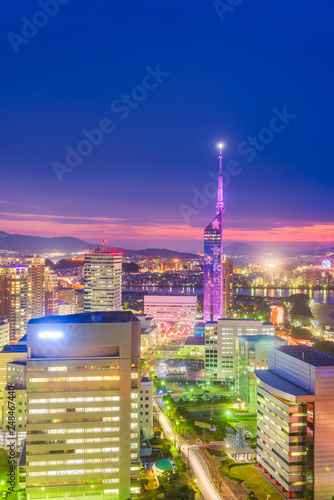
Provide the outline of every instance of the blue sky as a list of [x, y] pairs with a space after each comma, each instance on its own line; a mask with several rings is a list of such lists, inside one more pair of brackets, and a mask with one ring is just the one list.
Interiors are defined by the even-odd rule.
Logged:
[[[105, 238], [111, 245], [135, 248], [158, 246], [197, 251], [202, 250], [202, 230], [214, 215], [215, 203], [212, 181], [218, 168], [217, 142], [224, 141], [225, 195], [225, 241], [243, 241], [257, 245], [290, 248], [311, 248], [316, 245], [330, 246], [334, 241], [333, 204], [333, 158], [331, 145], [333, 134], [333, 2], [325, 0], [318, 4], [297, 0], [247, 0], [219, 15], [212, 2], [207, 0], [74, 0], [28, 1], [18, 0], [1, 4], [2, 33], [1, 44], [1, 159], [0, 229], [13, 233], [53, 236], [70, 235], [96, 242]], [[79, 150], [87, 153], [73, 169], [66, 162], [67, 146], [76, 151], [80, 141], [87, 140], [84, 134], [100, 126], [102, 121], [114, 130], [94, 137], [96, 144]], [[127, 95], [131, 98], [123, 113], [113, 111]], [[148, 75], [158, 67], [164, 76], [149, 79]], [[55, 161], [66, 168], [57, 175], [54, 170]], [[277, 113], [291, 118], [273, 121]], [[141, 90], [145, 81], [151, 86], [145, 92]]]

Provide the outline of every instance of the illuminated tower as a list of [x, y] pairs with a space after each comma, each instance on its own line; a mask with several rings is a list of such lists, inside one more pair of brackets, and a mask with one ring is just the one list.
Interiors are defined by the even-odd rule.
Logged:
[[222, 305], [231, 302], [225, 298], [227, 292], [230, 293], [230, 282], [226, 291], [222, 274], [223, 266], [223, 215], [225, 211], [224, 205], [223, 194], [222, 159], [222, 145], [219, 145], [220, 150], [219, 159], [218, 196], [216, 206], [216, 216], [204, 231], [204, 321], [215, 321], [223, 316], [227, 316], [228, 308]]

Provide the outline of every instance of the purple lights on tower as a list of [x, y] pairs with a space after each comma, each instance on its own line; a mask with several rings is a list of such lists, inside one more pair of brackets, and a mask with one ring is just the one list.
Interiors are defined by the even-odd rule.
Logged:
[[219, 159], [218, 196], [216, 206], [217, 215], [204, 230], [204, 317], [204, 321], [215, 321], [223, 316], [223, 294], [222, 285], [223, 287], [222, 272], [223, 244], [223, 213], [225, 212], [223, 194], [222, 159], [222, 145], [219, 146], [220, 152]]

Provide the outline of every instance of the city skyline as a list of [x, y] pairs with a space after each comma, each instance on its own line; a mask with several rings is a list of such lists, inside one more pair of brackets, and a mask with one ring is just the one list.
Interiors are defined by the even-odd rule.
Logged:
[[[4, 73], [8, 76], [2, 82], [2, 117], [1, 121], [3, 188], [0, 198], [0, 229], [6, 232], [44, 236], [74, 236], [94, 243], [104, 237], [115, 246], [131, 248], [165, 247], [198, 252], [202, 251], [202, 230], [215, 204], [214, 182], [216, 143], [222, 140], [226, 146], [224, 154], [226, 165], [230, 162], [225, 185], [229, 212], [225, 220], [225, 243], [241, 241], [261, 247], [301, 250], [332, 246], [334, 241], [331, 202], [332, 170], [330, 144], [331, 135], [332, 81], [329, 46], [333, 43], [330, 21], [333, 5], [328, 2], [314, 14], [299, 0], [291, 13], [286, 2], [242, 4], [223, 15], [211, 2], [191, 8], [184, 2], [155, 4], [150, 1], [112, 7], [105, 0], [94, 4], [73, 1], [60, 4], [58, 13], [23, 42], [14, 38], [26, 32], [24, 17], [30, 22], [41, 8], [38, 3], [28, 5], [22, 1], [1, 6], [5, 36], [1, 48]], [[66, 164], [67, 146], [73, 151], [88, 135], [96, 145], [80, 148], [82, 159], [72, 158], [71, 168]], [[54, 162], [67, 166], [69, 170], [55, 174]], [[89, 135], [98, 126], [104, 135]], [[199, 201], [194, 200], [199, 191], [203, 195]]]

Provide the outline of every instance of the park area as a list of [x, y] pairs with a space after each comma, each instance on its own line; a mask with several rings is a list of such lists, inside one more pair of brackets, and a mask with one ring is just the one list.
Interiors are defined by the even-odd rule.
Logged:
[[259, 500], [267, 500], [267, 495], [270, 495], [270, 500], [282, 500], [282, 497], [276, 490], [261, 474], [252, 464], [242, 465], [234, 465], [233, 461], [227, 460], [221, 468], [222, 474], [228, 479], [235, 481], [243, 481], [245, 485], [254, 495], [252, 498]]

